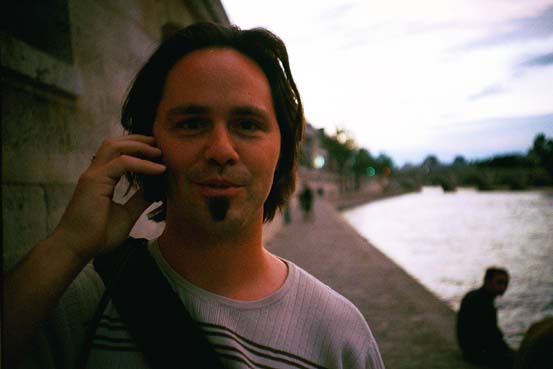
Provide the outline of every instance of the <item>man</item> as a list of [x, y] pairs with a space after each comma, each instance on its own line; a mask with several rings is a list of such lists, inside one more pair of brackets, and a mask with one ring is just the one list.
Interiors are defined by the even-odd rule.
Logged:
[[303, 214], [303, 218], [304, 222], [308, 220], [311, 220], [312, 216], [313, 197], [313, 193], [309, 185], [308, 184], [304, 184], [303, 189], [299, 195], [299, 200], [300, 204]]
[[458, 341], [464, 357], [467, 361], [477, 364], [483, 364], [493, 368], [513, 368], [514, 352], [503, 339], [503, 334], [497, 324], [497, 310], [494, 304], [495, 298], [504, 294], [508, 286], [509, 276], [506, 270], [501, 268], [488, 268], [485, 274], [483, 286], [466, 294], [462, 300], [457, 319], [457, 333]]
[[[290, 71], [285, 46], [274, 34], [262, 29], [245, 31], [209, 24], [199, 24], [186, 28], [164, 42], [138, 74], [123, 108], [122, 122], [130, 135], [105, 141], [79, 180], [74, 196], [54, 233], [35, 247], [5, 280], [5, 327], [9, 344], [7, 354], [12, 362], [19, 361], [35, 340], [44, 337], [48, 344], [35, 366], [73, 368], [85, 340], [84, 327], [90, 323], [105, 287], [89, 263], [92, 258], [115, 249], [124, 242], [137, 218], [155, 199], [164, 202], [153, 214], [154, 219], [165, 219], [165, 227], [160, 238], [149, 241], [148, 248], [157, 266], [188, 312], [201, 328], [226, 367], [321, 368], [383, 368], [377, 345], [362, 315], [351, 303], [292, 263], [270, 253], [262, 246], [262, 227], [288, 199], [294, 188], [296, 165], [304, 121], [301, 101]], [[149, 365], [111, 300], [106, 307], [99, 325], [92, 328], [94, 336], [86, 364], [90, 368], [145, 368]], [[124, 206], [112, 202], [114, 186], [126, 172], [141, 189]], [[44, 321], [47, 329], [36, 329]], [[186, 347], [182, 347], [184, 363], [186, 359]]]

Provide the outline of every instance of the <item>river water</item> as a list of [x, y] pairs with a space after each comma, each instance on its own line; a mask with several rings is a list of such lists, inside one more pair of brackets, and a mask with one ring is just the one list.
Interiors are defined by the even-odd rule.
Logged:
[[498, 318], [506, 339], [513, 347], [517, 348], [526, 330], [531, 323], [553, 313], [553, 193], [542, 191], [508, 192], [480, 192], [470, 189], [461, 189], [454, 193], [443, 193], [442, 188], [426, 187], [419, 193], [409, 194], [372, 203], [344, 211], [341, 215], [368, 240], [441, 299], [456, 311], [464, 294], [469, 290], [481, 286], [485, 269], [489, 266], [503, 266], [509, 270], [511, 278], [509, 288], [503, 297], [495, 300], [499, 311]]

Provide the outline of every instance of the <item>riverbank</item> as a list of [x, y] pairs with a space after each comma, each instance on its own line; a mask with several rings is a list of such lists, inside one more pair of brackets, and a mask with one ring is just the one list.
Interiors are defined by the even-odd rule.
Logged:
[[473, 368], [463, 362], [456, 345], [454, 334], [455, 313], [426, 289], [361, 236], [348, 224], [341, 217], [335, 205], [317, 197], [312, 220], [304, 223], [302, 215], [296, 206], [292, 206], [291, 211], [292, 222], [281, 227], [267, 243], [267, 248], [281, 257], [291, 260], [352, 301], [360, 310], [368, 322], [379, 345], [387, 369], [450, 369]]
[[376, 192], [369, 192], [365, 193], [361, 192], [354, 192], [342, 194], [337, 198], [329, 201], [335, 208], [339, 210], [343, 210], [362, 205], [367, 204], [371, 202], [381, 200], [387, 198], [399, 196], [405, 194], [415, 192], [412, 190], [408, 190], [398, 189], [396, 190], [389, 190], [389, 191], [374, 193]]

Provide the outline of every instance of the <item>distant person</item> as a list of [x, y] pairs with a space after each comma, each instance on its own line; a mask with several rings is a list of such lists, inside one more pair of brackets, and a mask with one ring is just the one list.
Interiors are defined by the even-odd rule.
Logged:
[[300, 202], [300, 206], [303, 212], [303, 217], [304, 221], [311, 219], [311, 215], [313, 203], [313, 192], [310, 187], [306, 184], [303, 188], [299, 198]]
[[323, 187], [319, 187], [317, 190], [317, 193], [319, 197], [323, 197], [324, 195], [324, 189]]
[[531, 325], [525, 334], [522, 342], [516, 356], [515, 369], [549, 369], [553, 368], [553, 316], [549, 316]]
[[484, 284], [478, 289], [468, 292], [462, 300], [457, 319], [457, 338], [465, 360], [474, 364], [484, 365], [491, 368], [504, 369], [513, 367], [515, 353], [503, 339], [503, 334], [497, 323], [497, 310], [494, 303], [496, 297], [504, 294], [507, 289], [509, 281], [509, 276], [507, 270], [500, 268], [488, 268], [485, 273]]
[[284, 216], [285, 224], [290, 224], [291, 222], [291, 213], [289, 204], [286, 204], [284, 208]]

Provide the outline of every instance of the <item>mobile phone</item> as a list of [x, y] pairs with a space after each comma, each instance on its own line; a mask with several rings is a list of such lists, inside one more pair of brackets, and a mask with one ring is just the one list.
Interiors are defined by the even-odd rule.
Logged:
[[[144, 194], [144, 199], [147, 201], [154, 202], [161, 201], [164, 196], [164, 173], [159, 175], [143, 175], [142, 180], [142, 186]], [[158, 163], [162, 163], [162, 156], [151, 161]]]

